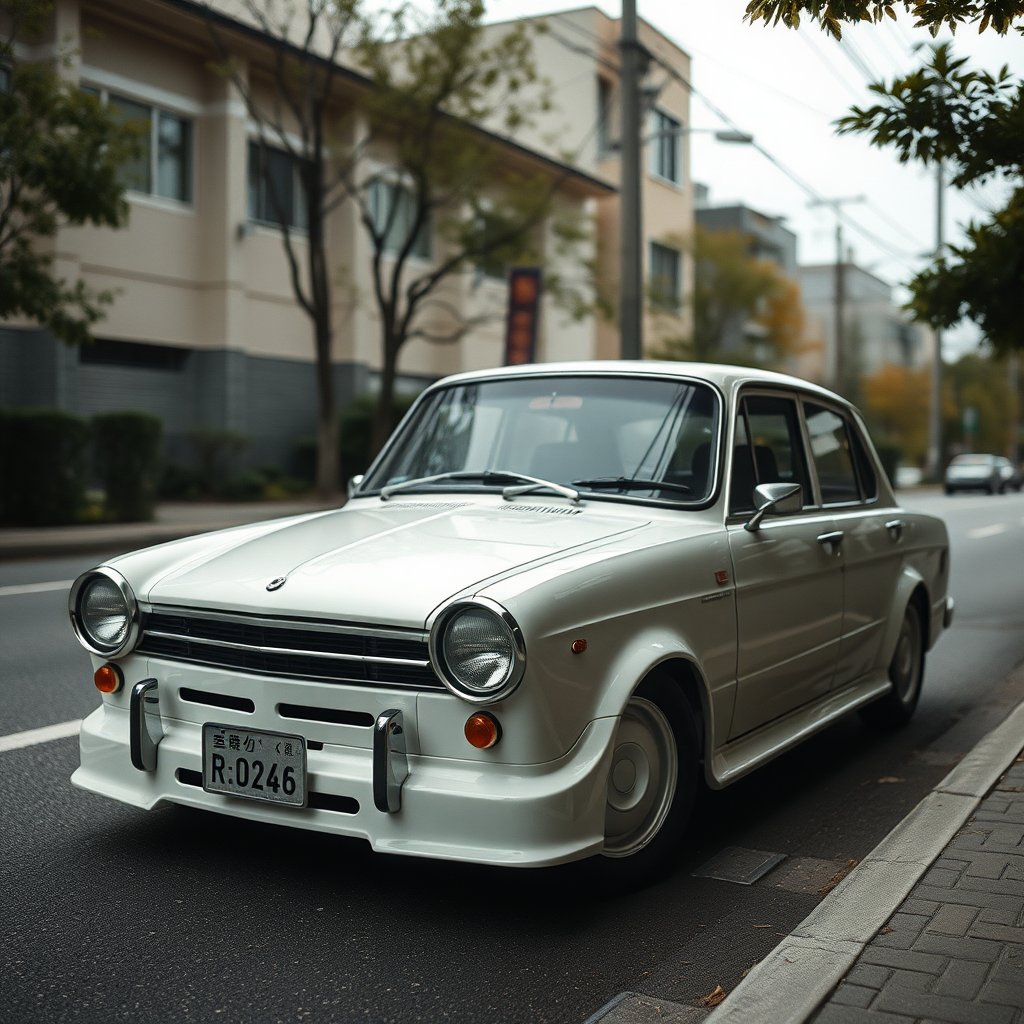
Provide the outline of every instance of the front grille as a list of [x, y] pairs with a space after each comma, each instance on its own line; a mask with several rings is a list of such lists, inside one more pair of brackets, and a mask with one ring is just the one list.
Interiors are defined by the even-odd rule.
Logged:
[[394, 686], [419, 689], [444, 689], [429, 664], [426, 634], [418, 632], [356, 625], [267, 619], [231, 613], [210, 613], [173, 609], [159, 609], [143, 613], [139, 652], [167, 659], [241, 670], [250, 673], [372, 686]]

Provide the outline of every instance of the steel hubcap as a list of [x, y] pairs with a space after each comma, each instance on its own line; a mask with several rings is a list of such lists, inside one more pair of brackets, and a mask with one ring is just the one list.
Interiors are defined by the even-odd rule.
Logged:
[[906, 702], [913, 694], [919, 670], [919, 654], [920, 640], [919, 633], [909, 611], [902, 626], [893, 662], [894, 682], [901, 701]]
[[667, 816], [675, 794], [677, 779], [677, 753], [673, 730], [663, 712], [654, 703], [634, 696], [629, 702], [619, 722], [608, 780], [604, 856], [625, 857], [637, 852], [654, 838]]

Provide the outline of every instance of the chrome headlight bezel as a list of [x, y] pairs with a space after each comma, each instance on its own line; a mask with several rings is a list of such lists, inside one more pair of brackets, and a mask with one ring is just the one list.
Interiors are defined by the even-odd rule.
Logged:
[[[140, 616], [138, 603], [128, 581], [115, 569], [102, 565], [79, 576], [72, 585], [69, 595], [69, 612], [73, 631], [83, 647], [91, 653], [107, 659], [120, 657], [130, 652], [138, 641], [140, 629]], [[116, 586], [125, 600], [128, 613], [128, 629], [124, 639], [117, 645], [105, 644], [93, 637], [84, 627], [81, 611], [81, 603], [90, 583], [99, 578], [105, 578]]]
[[[447, 689], [462, 700], [475, 705], [487, 705], [497, 703], [509, 697], [518, 687], [524, 676], [526, 664], [526, 647], [521, 629], [511, 614], [499, 604], [487, 598], [477, 597], [453, 601], [438, 613], [431, 626], [428, 642], [429, 654], [433, 668]], [[501, 685], [486, 692], [479, 692], [460, 679], [447, 663], [444, 652], [444, 641], [447, 630], [457, 617], [467, 610], [486, 613], [495, 620], [495, 628], [505, 631], [511, 640], [513, 655], [509, 669]]]

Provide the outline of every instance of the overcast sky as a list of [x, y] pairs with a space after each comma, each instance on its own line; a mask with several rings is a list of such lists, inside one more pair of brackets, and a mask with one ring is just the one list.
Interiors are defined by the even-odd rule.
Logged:
[[[808, 22], [799, 31], [750, 25], [743, 20], [745, 0], [638, 0], [639, 14], [691, 55], [693, 86], [782, 163], [826, 198], [865, 196], [866, 202], [846, 207], [848, 216], [869, 234], [845, 228], [856, 262], [896, 286], [923, 264], [922, 254], [935, 248], [935, 173], [913, 165], [900, 165], [890, 151], [873, 149], [863, 137], [836, 137], [832, 123], [853, 105], [871, 103], [867, 82], [877, 76], [888, 79], [921, 63], [912, 46], [933, 41], [926, 31], [914, 29], [910, 18], [846, 27], [843, 47]], [[798, 259], [804, 265], [835, 260], [835, 218], [828, 210], [808, 208], [808, 195], [752, 147], [717, 143], [709, 133], [691, 136], [693, 180], [709, 185], [713, 205], [740, 201], [768, 215], [782, 215], [798, 237]], [[1016, 75], [1024, 75], [1024, 39], [1016, 32], [1004, 37], [963, 28], [954, 39], [956, 53], [970, 57], [978, 66], [994, 71], [1006, 63]], [[955, 242], [971, 217], [979, 218], [1008, 193], [1006, 184], [994, 183], [966, 194], [947, 190], [946, 239]], [[489, 20], [497, 21], [567, 9], [543, 0], [488, 0]], [[717, 129], [727, 126], [695, 95], [691, 107], [692, 127]], [[947, 334], [946, 357], [951, 358], [976, 344], [977, 332], [968, 327]], [[597, 3], [611, 17], [619, 17], [619, 3]]]

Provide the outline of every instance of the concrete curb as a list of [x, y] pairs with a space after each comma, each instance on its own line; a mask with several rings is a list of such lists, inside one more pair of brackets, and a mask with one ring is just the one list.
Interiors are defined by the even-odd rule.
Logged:
[[707, 1019], [707, 1024], [804, 1024], [821, 1006], [869, 942], [891, 916], [1024, 747], [1024, 701], [994, 730], [982, 739], [928, 796], [917, 805], [812, 913], [758, 965]]

